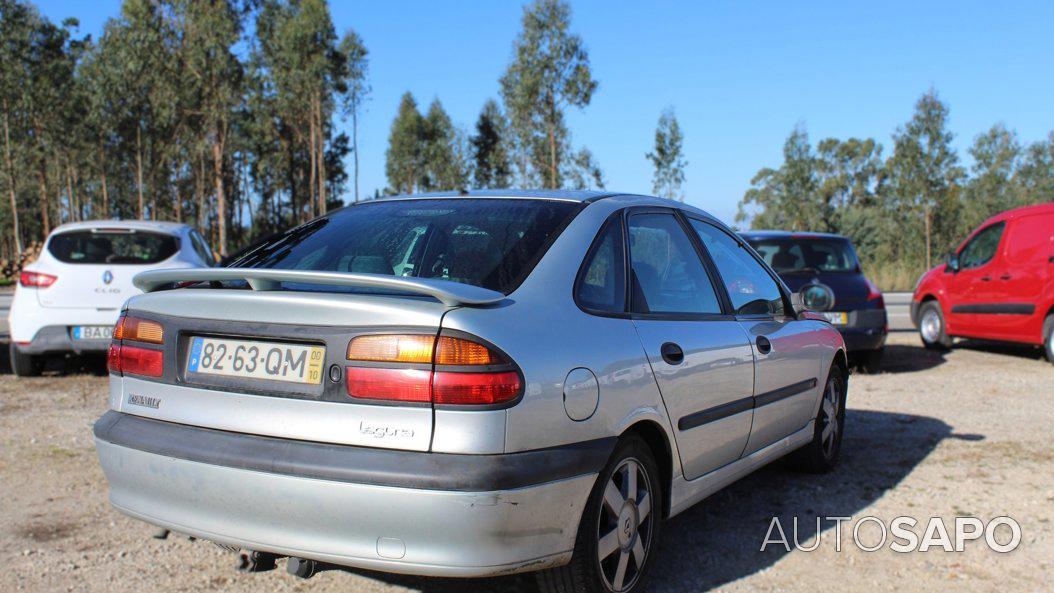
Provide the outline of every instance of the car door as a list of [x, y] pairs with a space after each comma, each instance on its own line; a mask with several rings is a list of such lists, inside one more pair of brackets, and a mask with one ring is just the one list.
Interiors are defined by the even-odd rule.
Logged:
[[1042, 341], [1041, 330], [1046, 311], [1036, 306], [1050, 278], [1051, 258], [1054, 254], [1054, 214], [1033, 214], [1012, 219], [1008, 224], [1002, 246], [996, 256], [997, 268], [992, 271], [992, 279], [988, 284], [989, 292], [985, 299], [991, 307], [1003, 312], [999, 314], [979, 314], [978, 318], [983, 324], [983, 331], [998, 339], [1035, 343]]
[[727, 301], [716, 288], [716, 275], [705, 263], [682, 221], [669, 209], [635, 209], [626, 216], [630, 312], [675, 431], [685, 479], [693, 479], [736, 460], [741, 456], [749, 435], [752, 418], [753, 356], [746, 334], [728, 310]]
[[820, 336], [811, 334], [821, 331], [814, 321], [799, 321], [794, 315], [787, 296], [772, 272], [764, 266], [751, 248], [724, 228], [702, 218], [690, 217], [688, 222], [697, 234], [721, 278], [721, 286], [726, 289], [737, 322], [747, 334], [754, 358], [754, 413], [752, 429], [744, 454], [750, 454], [803, 428], [815, 415], [819, 394], [826, 379], [820, 366], [823, 354]]
[[996, 282], [1003, 273], [1000, 269], [1003, 261], [997, 257], [1006, 227], [1005, 221], [1000, 221], [982, 228], [971, 237], [958, 253], [958, 268], [947, 282], [948, 296], [945, 310], [949, 334], [976, 337], [995, 337], [999, 333], [1000, 305], [1003, 296], [999, 294]]

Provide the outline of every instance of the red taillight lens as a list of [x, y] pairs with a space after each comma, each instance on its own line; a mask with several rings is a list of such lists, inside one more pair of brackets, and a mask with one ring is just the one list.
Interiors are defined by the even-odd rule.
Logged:
[[868, 301], [877, 301], [877, 308], [884, 308], [884, 298], [882, 293], [870, 280], [865, 278], [865, 281], [869, 290], [867, 298]]
[[346, 372], [347, 393], [354, 398], [426, 403], [431, 401], [430, 385], [432, 372], [425, 370], [389, 368], [347, 367]]
[[110, 373], [120, 375], [122, 374], [121, 361], [121, 353], [122, 347], [119, 340], [113, 339], [110, 344], [107, 356], [107, 366]]
[[128, 374], [152, 377], [159, 377], [163, 376], [164, 362], [163, 351], [129, 345], [128, 341], [156, 344], [163, 344], [163, 327], [157, 322], [121, 315], [115, 327], [107, 358], [109, 371], [116, 375]]
[[[505, 403], [513, 400], [523, 391], [520, 376], [506, 356], [485, 345], [467, 338], [424, 334], [379, 334], [359, 336], [352, 339], [348, 346], [347, 359], [351, 362], [370, 366], [347, 366], [346, 371], [347, 393], [353, 398], [409, 402], [461, 405], [489, 405]], [[489, 367], [487, 372], [468, 372], [464, 367]], [[381, 368], [376, 363], [388, 363]]]
[[57, 280], [57, 276], [37, 272], [27, 271], [21, 271], [19, 282], [23, 287], [42, 288], [46, 288], [51, 286]]
[[516, 372], [481, 373], [435, 372], [432, 387], [433, 402], [437, 404], [475, 405], [501, 404], [513, 400], [519, 395], [521, 387], [520, 377]]
[[152, 377], [161, 377], [163, 373], [163, 352], [159, 350], [154, 350], [122, 344], [119, 350], [121, 372], [126, 375], [131, 374]]

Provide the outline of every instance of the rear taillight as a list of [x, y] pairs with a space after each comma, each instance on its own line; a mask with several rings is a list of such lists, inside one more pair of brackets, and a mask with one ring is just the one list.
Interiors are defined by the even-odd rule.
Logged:
[[134, 343], [152, 344], [159, 345], [163, 344], [163, 327], [157, 322], [122, 315], [115, 326], [107, 357], [109, 372], [119, 375], [135, 375], [153, 377], [163, 376], [164, 362], [163, 350], [136, 345]]
[[24, 287], [35, 288], [49, 288], [58, 278], [53, 275], [29, 271], [22, 271], [19, 280], [20, 285]]
[[876, 301], [877, 308], [884, 308], [884, 298], [882, 293], [869, 279], [865, 278], [866, 284], [869, 290], [867, 301]]
[[485, 345], [470, 339], [452, 336], [416, 335], [386, 335], [357, 336], [348, 345], [347, 392], [352, 398], [408, 402], [460, 405], [493, 405], [507, 403], [516, 399], [522, 391], [522, 380], [514, 364], [504, 355]]

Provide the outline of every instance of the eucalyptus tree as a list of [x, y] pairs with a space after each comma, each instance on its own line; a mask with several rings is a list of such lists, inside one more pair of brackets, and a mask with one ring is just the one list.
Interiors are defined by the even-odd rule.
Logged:
[[924, 263], [928, 269], [932, 264], [934, 243], [948, 245], [957, 238], [961, 188], [965, 173], [951, 144], [955, 135], [948, 129], [949, 109], [932, 89], [918, 99], [913, 117], [893, 134], [894, 145], [893, 154], [887, 163], [888, 187], [889, 195], [906, 230], [918, 231], [923, 241], [918, 251], [911, 249], [911, 241], [906, 241], [906, 255]]
[[434, 99], [425, 116], [419, 142], [423, 145], [423, 190], [453, 190], [466, 188], [469, 176], [467, 157], [464, 147], [464, 136], [456, 128], [438, 98]]
[[1015, 173], [1014, 181], [1019, 193], [1019, 201], [1022, 205], [1054, 202], [1054, 132], [1050, 132], [1045, 139], [1031, 144], [1026, 148], [1020, 164]]
[[679, 123], [672, 108], [667, 108], [660, 116], [656, 130], [653, 151], [645, 154], [654, 167], [652, 191], [659, 196], [684, 201], [683, 187], [685, 180], [685, 169], [688, 164], [683, 155], [683, 135], [680, 129]]
[[960, 233], [967, 233], [989, 217], [999, 212], [1010, 209], [1019, 205], [1019, 191], [1014, 179], [1020, 165], [1023, 150], [1015, 132], [1008, 130], [1003, 124], [996, 124], [984, 133], [977, 136], [969, 150], [973, 163], [971, 169], [972, 174], [965, 187], [965, 202], [961, 219], [958, 226]]
[[783, 146], [783, 162], [779, 168], [763, 168], [751, 179], [751, 187], [745, 194], [736, 217], [737, 222], [750, 219], [753, 228], [773, 228], [802, 231], [817, 230], [823, 219], [823, 208], [818, 189], [817, 160], [803, 126], [796, 126]]
[[500, 80], [502, 96], [517, 136], [517, 148], [524, 163], [520, 170], [526, 175], [527, 163], [540, 174], [544, 187], [557, 188], [563, 186], [562, 166], [571, 153], [563, 110], [568, 107], [582, 108], [588, 105], [598, 84], [593, 78], [587, 52], [581, 37], [570, 32], [571, 8], [564, 0], [536, 0], [524, 8], [521, 30], [514, 43], [513, 58]]
[[510, 186], [513, 172], [509, 142], [509, 124], [497, 102], [489, 98], [483, 106], [475, 127], [475, 133], [470, 139], [473, 163], [474, 183], [477, 188], [506, 188]]
[[410, 92], [405, 92], [401, 98], [397, 113], [390, 130], [385, 169], [389, 186], [395, 193], [413, 193], [415, 189], [422, 186], [426, 173], [425, 168], [424, 139], [425, 121], [418, 110], [416, 101]]
[[343, 99], [343, 112], [346, 117], [350, 115], [352, 125], [351, 148], [353, 155], [354, 178], [353, 185], [353, 200], [359, 202], [359, 164], [358, 121], [363, 105], [371, 91], [371, 87], [368, 81], [368, 51], [361, 37], [353, 29], [347, 29], [341, 39], [337, 49], [342, 61], [340, 78], [342, 84], [341, 95]]

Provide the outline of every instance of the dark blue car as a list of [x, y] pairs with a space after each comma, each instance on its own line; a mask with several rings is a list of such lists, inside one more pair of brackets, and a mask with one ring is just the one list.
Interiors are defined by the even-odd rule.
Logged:
[[863, 274], [852, 243], [848, 238], [835, 234], [774, 231], [749, 231], [741, 234], [782, 278], [792, 291], [800, 292], [806, 306], [824, 316], [839, 329], [843, 336], [850, 355], [861, 368], [874, 372], [880, 365], [887, 334], [887, 317], [882, 293]]

